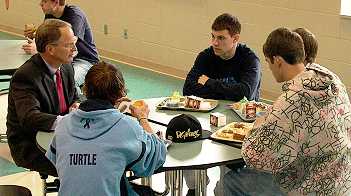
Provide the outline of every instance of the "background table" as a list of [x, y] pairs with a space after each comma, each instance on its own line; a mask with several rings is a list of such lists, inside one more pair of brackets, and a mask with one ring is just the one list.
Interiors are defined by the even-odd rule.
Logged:
[[32, 56], [27, 54], [23, 51], [22, 46], [25, 42], [26, 44], [27, 40], [0, 40], [0, 59], [1, 57], [0, 66], [0, 75], [12, 75], [16, 69], [20, 66], [27, 60]]
[[0, 112], [0, 140], [6, 140], [6, 125], [7, 103], [7, 97], [6, 93], [8, 92], [8, 83], [11, 77], [18, 67], [22, 65], [25, 61], [32, 56], [26, 54], [21, 47], [27, 40], [0, 40], [0, 82], [2, 82], [0, 85], [0, 102], [2, 105]]

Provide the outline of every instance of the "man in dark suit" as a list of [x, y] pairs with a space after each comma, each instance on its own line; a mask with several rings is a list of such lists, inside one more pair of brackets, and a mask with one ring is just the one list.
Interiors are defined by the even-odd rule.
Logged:
[[57, 176], [56, 169], [46, 157], [44, 153], [38, 146], [36, 142], [36, 135], [38, 131], [52, 131], [62, 116], [71, 110], [78, 107], [78, 99], [74, 79], [74, 71], [70, 65], [77, 50], [75, 46], [77, 39], [74, 35], [70, 24], [57, 19], [48, 19], [38, 28], [35, 39], [38, 53], [34, 55], [18, 69], [11, 79], [8, 103], [7, 128], [8, 142], [11, 152], [12, 157], [17, 165], [23, 167], [49, 175]]

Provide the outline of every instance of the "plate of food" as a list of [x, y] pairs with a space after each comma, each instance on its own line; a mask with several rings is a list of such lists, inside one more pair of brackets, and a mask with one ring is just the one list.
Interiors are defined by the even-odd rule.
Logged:
[[261, 116], [265, 114], [268, 110], [269, 105], [261, 102], [249, 101], [245, 98], [244, 99], [238, 102], [233, 103], [228, 105], [241, 119], [247, 122], [251, 122], [255, 121], [256, 118]]
[[207, 112], [212, 110], [217, 107], [219, 101], [210, 99], [204, 99], [199, 97], [193, 96], [170, 96], [172, 97], [167, 97], [159, 103], [156, 107], [158, 109], [182, 110], [192, 111]]
[[212, 133], [211, 138], [218, 140], [230, 141], [234, 142], [238, 142], [242, 143], [245, 137], [253, 127], [253, 123], [243, 122], [232, 122], [221, 128], [216, 131], [217, 132]]

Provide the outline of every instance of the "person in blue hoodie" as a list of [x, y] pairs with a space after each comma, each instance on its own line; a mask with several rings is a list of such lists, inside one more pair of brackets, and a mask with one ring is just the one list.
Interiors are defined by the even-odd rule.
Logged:
[[64, 116], [57, 125], [54, 136], [46, 155], [53, 163], [56, 167], [60, 181], [59, 195], [102, 195], [106, 196], [131, 195], [138, 195], [127, 180], [125, 176], [125, 170], [133, 171], [136, 176], [149, 176], [153, 174], [155, 170], [162, 166], [166, 157], [166, 148], [164, 143], [152, 130], [147, 119], [149, 112], [147, 104], [143, 102], [137, 106], [130, 105], [131, 113], [139, 122], [121, 112], [113, 106], [118, 105], [126, 95], [126, 90], [124, 80], [122, 74], [114, 65], [100, 61], [99, 65], [94, 65], [88, 72], [85, 78], [85, 84], [83, 90], [88, 100], [81, 103], [78, 109]]

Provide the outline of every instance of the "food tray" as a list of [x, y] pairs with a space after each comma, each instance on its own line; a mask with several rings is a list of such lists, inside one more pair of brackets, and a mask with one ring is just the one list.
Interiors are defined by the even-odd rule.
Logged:
[[210, 107], [208, 108], [203, 109], [201, 108], [198, 109], [194, 108], [189, 108], [184, 106], [185, 104], [185, 97], [181, 97], [180, 100], [179, 104], [176, 106], [172, 106], [168, 105], [171, 99], [170, 97], [167, 97], [158, 104], [157, 104], [156, 108], [160, 110], [164, 109], [173, 110], [182, 110], [198, 112], [207, 112], [212, 110], [216, 108], [218, 104], [218, 100], [208, 99], [204, 99], [201, 101], [205, 102], [209, 102]]
[[[245, 116], [242, 112], [242, 110], [238, 110], [234, 108], [233, 108], [232, 104], [228, 106], [244, 121], [247, 122], [253, 122], [257, 119], [256, 118], [261, 116], [267, 112], [267, 109], [261, 109], [256, 111], [256, 117], [254, 118], [246, 118], [246, 114]], [[258, 103], [267, 107], [266, 108], [270, 107], [268, 106], [270, 105], [260, 102]], [[241, 106], [240, 108], [244, 107], [245, 106]], [[247, 104], [245, 103], [240, 103], [243, 104]]]
[[[232, 109], [243, 121], [248, 122], [253, 122], [257, 119], [255, 118], [246, 118], [246, 116], [244, 116], [240, 110]], [[257, 113], [256, 114], [257, 116]]]
[[245, 135], [252, 129], [253, 125], [253, 123], [243, 122], [233, 122], [219, 129], [213, 133], [212, 134], [210, 137], [216, 140], [218, 140], [234, 142], [242, 143], [244, 141], [242, 140], [234, 139], [231, 134], [228, 133], [228, 137], [221, 137], [219, 134], [225, 130], [231, 130], [235, 131], [237, 129], [242, 129], [240, 128], [232, 128], [237, 124], [243, 124], [244, 126], [244, 132], [246, 133]]

